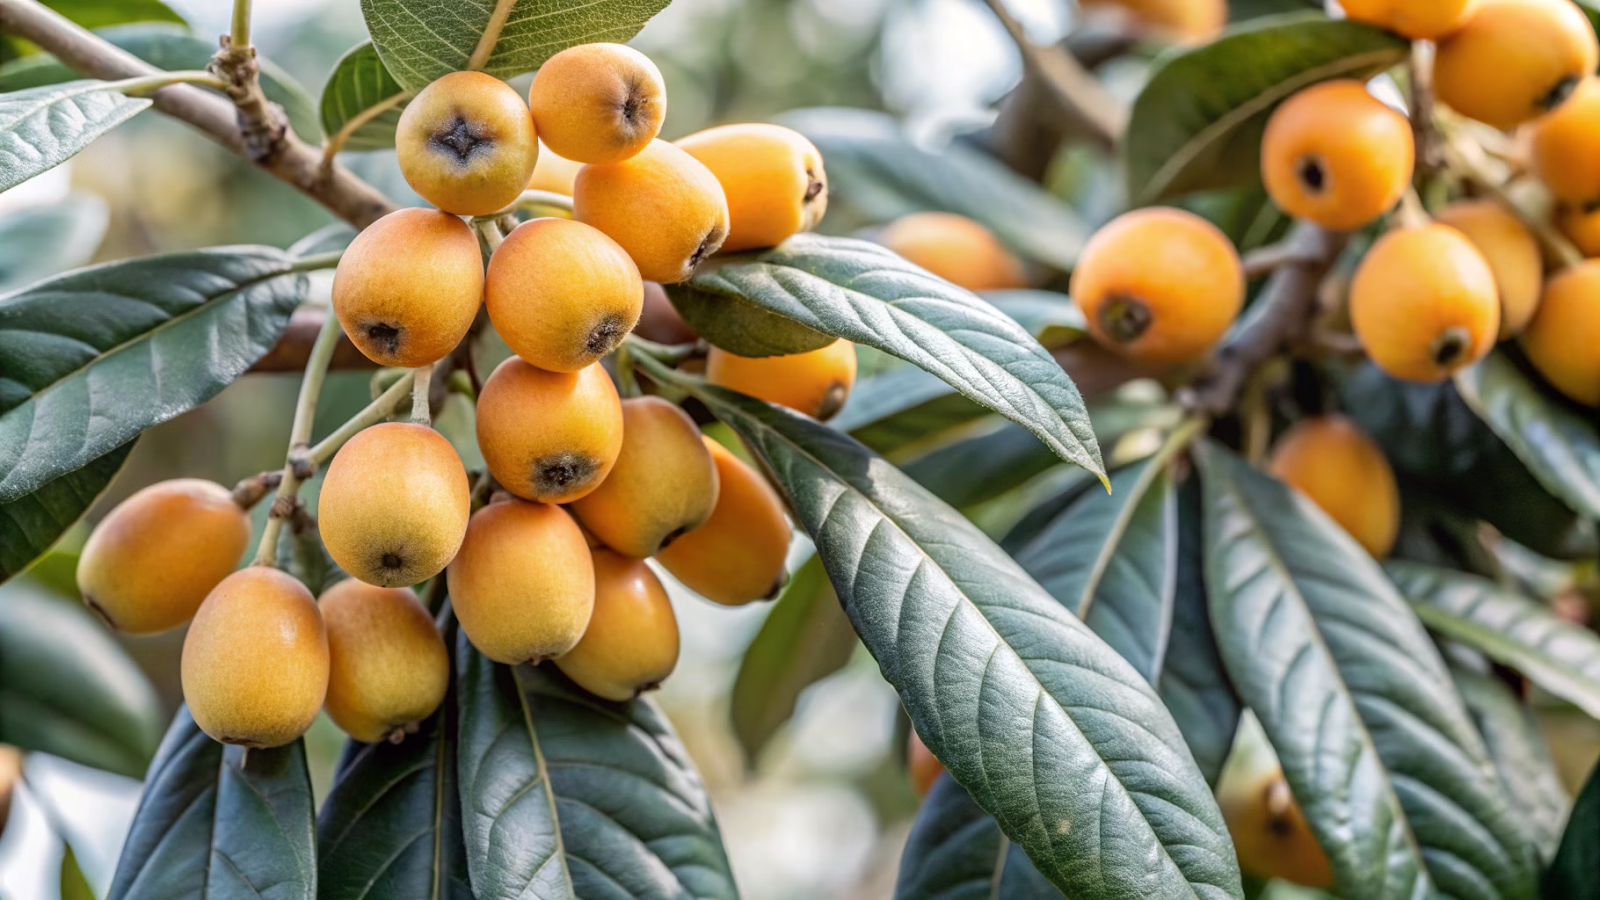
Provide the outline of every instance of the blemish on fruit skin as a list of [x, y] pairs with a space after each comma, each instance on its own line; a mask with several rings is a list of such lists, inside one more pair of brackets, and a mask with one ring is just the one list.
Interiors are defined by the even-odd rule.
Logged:
[[591, 482], [601, 465], [593, 457], [577, 452], [568, 451], [539, 458], [531, 466], [530, 480], [536, 494], [543, 497], [564, 495]]
[[385, 322], [374, 322], [366, 325], [361, 330], [372, 347], [381, 351], [388, 356], [398, 355], [402, 339], [403, 329]]
[[491, 136], [483, 129], [474, 125], [464, 116], [459, 114], [444, 127], [434, 132], [429, 138], [429, 144], [444, 151], [446, 155], [455, 157], [454, 161], [462, 165], [469, 164], [474, 156], [489, 153], [493, 148], [494, 142]]
[[611, 352], [626, 336], [629, 330], [620, 316], [609, 315], [602, 318], [589, 333], [584, 344], [584, 350], [592, 356], [599, 357]]

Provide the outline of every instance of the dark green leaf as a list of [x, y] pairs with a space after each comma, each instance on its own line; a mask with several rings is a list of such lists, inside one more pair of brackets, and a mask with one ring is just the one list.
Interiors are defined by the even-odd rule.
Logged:
[[1600, 870], [1600, 765], [1590, 774], [1575, 803], [1558, 851], [1543, 880], [1541, 895], [1546, 900], [1595, 900], [1600, 897], [1600, 879], [1595, 876]]
[[669, 299], [682, 318], [696, 333], [715, 346], [741, 356], [760, 357], [801, 353], [819, 349], [834, 342], [834, 336], [806, 326], [789, 317], [772, 312], [735, 294], [702, 288], [692, 281], [665, 286]]
[[1273, 203], [1261, 184], [1253, 183], [1234, 188], [1189, 194], [1177, 205], [1201, 216], [1217, 225], [1241, 253], [1278, 241], [1287, 236], [1292, 220]]
[[752, 765], [773, 734], [792, 717], [798, 698], [806, 688], [845, 667], [857, 645], [855, 633], [839, 602], [819, 559], [814, 556], [796, 570], [743, 655], [731, 696], [730, 709], [734, 732]]
[[982, 223], [1020, 254], [1062, 270], [1071, 269], [1090, 230], [1073, 209], [983, 153], [955, 142], [932, 150], [914, 144], [892, 118], [881, 113], [853, 109], [821, 108], [788, 112], [778, 121], [805, 134], [818, 148], [825, 160], [830, 184], [830, 217], [853, 226], [884, 222], [912, 212], [930, 210], [956, 212]]
[[263, 247], [234, 247], [159, 256], [79, 270], [0, 297], [0, 356], [13, 361], [0, 379], [0, 502], [9, 502], [34, 491], [61, 474], [79, 469], [128, 441], [142, 431], [204, 402], [245, 371], [275, 343], [307, 289], [307, 281], [283, 252]]
[[44, 5], [56, 11], [77, 24], [90, 29], [125, 23], [153, 21], [186, 24], [184, 18], [160, 0], [45, 0]]
[[40, 591], [23, 580], [0, 591], [0, 742], [57, 755], [90, 766], [137, 778], [144, 772], [160, 739], [161, 711], [157, 695], [139, 668], [82, 606]]
[[1510, 796], [1515, 809], [1531, 831], [1530, 836], [1543, 862], [1549, 860], [1556, 850], [1571, 802], [1555, 768], [1547, 744], [1532, 710], [1516, 696], [1504, 680], [1487, 673], [1452, 664], [1452, 676], [1489, 750], [1502, 784]]
[[196, 726], [185, 707], [178, 712], [149, 774], [112, 883], [108, 900], [258, 900], [311, 900], [317, 896], [314, 807], [303, 742], [299, 740], [281, 748], [248, 750], [214, 742]]
[[1062, 895], [1002, 833], [992, 817], [985, 813], [951, 776], [941, 775], [921, 806], [903, 852], [895, 894], [896, 900], [1060, 900]]
[[550, 667], [494, 665], [475, 650], [462, 634], [457, 646], [461, 722], [458, 770], [464, 828], [472, 885], [479, 900], [533, 897], [543, 900], [598, 896], [732, 898], [737, 895], [705, 788], [665, 718], [648, 699], [612, 704], [583, 693]]
[[1213, 444], [1197, 451], [1205, 500], [1206, 579], [1213, 627], [1230, 679], [1262, 724], [1314, 833], [1328, 854], [1341, 894], [1365, 898], [1414, 897], [1427, 893], [1431, 882], [1450, 897], [1528, 898], [1536, 876], [1534, 854], [1495, 778], [1492, 762], [1433, 644], [1376, 563], [1339, 527], [1301, 495]]
[[626, 42], [634, 36], [650, 18], [666, 7], [671, 0], [464, 0], [444, 5], [431, 0], [362, 0], [361, 7], [374, 45], [396, 81], [415, 94], [443, 75], [468, 68], [469, 60], [489, 29], [496, 29], [488, 38], [492, 50], [479, 68], [503, 80], [536, 69], [547, 59], [567, 47], [594, 42]]
[[[948, 431], [990, 414], [989, 410], [958, 393], [944, 380], [916, 366], [897, 366], [858, 381], [844, 409], [830, 423], [880, 453], [888, 453], [915, 446], [918, 442], [939, 440]], [[1040, 444], [1037, 437], [1024, 430], [1026, 437], [1055, 462], [1055, 454]]]
[[66, 161], [100, 136], [151, 105], [151, 100], [126, 96], [101, 81], [80, 80], [0, 95], [0, 192], [9, 189]]
[[[904, 473], [953, 507], [964, 510], [1026, 484], [1034, 477], [1058, 465], [1060, 461], [1026, 429], [1009, 422], [1000, 422], [997, 427], [934, 449], [901, 466]], [[1088, 479], [1088, 472], [1072, 469]], [[869, 446], [874, 446], [872, 440], [862, 440]]]
[[332, 559], [322, 542], [317, 522], [313, 519], [304, 523], [291, 523], [280, 532], [275, 561], [277, 567], [295, 576], [316, 596], [320, 596], [325, 589], [349, 576]]
[[1402, 594], [1412, 601], [1417, 614], [1432, 631], [1475, 648], [1494, 659], [1517, 670], [1547, 690], [1585, 710], [1590, 716], [1600, 716], [1600, 640], [1589, 630], [1556, 616], [1549, 608], [1478, 577], [1419, 564], [1394, 561], [1385, 567]]
[[1112, 492], [1087, 491], [1060, 514], [1015, 555], [1018, 563], [1073, 614], [1080, 618], [1150, 682], [1159, 678], [1171, 629], [1178, 545], [1175, 491], [1166, 470], [1167, 459], [1159, 455], [1111, 473]]
[[1044, 290], [1013, 289], [986, 291], [979, 295], [1021, 325], [1047, 349], [1054, 349], [1070, 344], [1088, 334], [1088, 326], [1082, 311], [1068, 295]]
[[1307, 13], [1259, 19], [1232, 30], [1214, 42], [1173, 52], [1154, 70], [1133, 106], [1129, 126], [1122, 142], [1129, 195], [1138, 206], [1200, 189], [1227, 187], [1259, 178], [1259, 144], [1269, 115], [1279, 102], [1309, 85], [1336, 78], [1367, 79], [1403, 61], [1407, 50], [1406, 40], [1374, 26]]
[[1600, 433], [1592, 419], [1584, 417], [1523, 374], [1505, 353], [1494, 353], [1479, 363], [1458, 373], [1455, 380], [1463, 398], [1519, 457], [1545, 489], [1590, 519], [1600, 518]]
[[393, 147], [399, 119], [409, 94], [389, 73], [370, 41], [350, 49], [338, 62], [323, 89], [320, 105], [322, 129], [325, 136], [330, 138], [354, 124], [344, 141], [343, 150], [367, 150]]
[[125, 463], [134, 443], [130, 442], [77, 470], [58, 476], [35, 491], [12, 501], [0, 503], [0, 582], [4, 582], [22, 571], [43, 554], [74, 524], [79, 520], [106, 488]]
[[9, 290], [87, 263], [97, 250], [108, 225], [109, 213], [104, 201], [91, 194], [74, 194], [56, 203], [17, 210], [0, 219], [0, 291]]
[[71, 844], [64, 841], [63, 853], [58, 875], [59, 900], [97, 900], [96, 895], [83, 873]]
[[689, 283], [697, 290], [746, 299], [809, 327], [893, 354], [939, 376], [966, 397], [1027, 427], [1064, 459], [1098, 474], [1104, 473], [1098, 448], [1079, 392], [1055, 360], [1020, 325], [974, 295], [926, 273], [883, 248], [857, 240], [798, 234], [777, 248], [754, 256], [736, 257], [697, 273]]

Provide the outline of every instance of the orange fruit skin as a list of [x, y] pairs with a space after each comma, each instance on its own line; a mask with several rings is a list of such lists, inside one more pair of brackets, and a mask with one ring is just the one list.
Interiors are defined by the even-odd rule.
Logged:
[[1369, 223], [1397, 204], [1412, 176], [1414, 161], [1413, 132], [1407, 119], [1371, 95], [1360, 81], [1336, 80], [1319, 83], [1296, 93], [1276, 108], [1269, 119], [1261, 144], [1261, 175], [1272, 201], [1293, 217], [1305, 219], [1333, 230], [1353, 230]]
[[[1485, 258], [1465, 235], [1448, 225], [1434, 223], [1391, 231], [1375, 242], [1357, 268], [1350, 291], [1350, 314], [1354, 331], [1371, 360], [1392, 377], [1422, 383], [1435, 383], [1486, 355], [1498, 337], [1500, 318], [1498, 295], [1494, 275]], [[1447, 359], [1439, 360], [1437, 343], [1449, 334], [1455, 335], [1460, 348]]]
[[332, 294], [332, 308], [349, 338], [363, 354], [380, 365], [413, 368], [437, 362], [457, 346], [470, 327], [483, 299], [483, 264], [476, 239], [470, 227], [455, 216], [435, 210], [408, 208], [392, 212], [365, 228], [346, 249], [336, 268]]
[[1600, 260], [1587, 260], [1553, 276], [1547, 283], [1537, 313], [1521, 337], [1521, 345], [1532, 364], [1551, 385], [1574, 401], [1589, 406], [1600, 406]]
[[803, 353], [764, 357], [742, 357], [712, 346], [706, 361], [706, 377], [712, 383], [823, 420], [837, 413], [846, 402], [856, 376], [857, 362], [854, 344], [841, 338], [824, 347]]
[[77, 582], [85, 603], [111, 626], [126, 633], [145, 634], [166, 631], [191, 619], [208, 594], [238, 566], [251, 537], [250, 517], [233, 500], [228, 488], [203, 479], [175, 479], [147, 486], [120, 503], [94, 528], [78, 560]]
[[941, 774], [945, 771], [945, 767], [933, 754], [913, 728], [909, 733], [907, 740], [907, 764], [913, 787], [919, 796], [926, 797]]
[[667, 591], [645, 561], [602, 549], [592, 553], [596, 589], [593, 614], [579, 643], [554, 662], [559, 669], [582, 688], [609, 701], [626, 701], [658, 687], [672, 672], [679, 657], [680, 639], [678, 624]]
[[1588, 21], [1572, 0], [1483, 0], [1478, 10], [1462, 26], [1439, 43], [1435, 60], [1435, 89], [1438, 99], [1460, 113], [1500, 129], [1508, 129], [1558, 108], [1579, 81], [1595, 71], [1600, 50]]
[[517, 91], [498, 79], [477, 71], [457, 71], [435, 80], [407, 104], [398, 125], [395, 143], [402, 176], [419, 195], [439, 209], [460, 216], [488, 215], [512, 204], [527, 184], [536, 164], [539, 145], [532, 116]]
[[1537, 240], [1514, 214], [1492, 199], [1459, 200], [1437, 213], [1437, 221], [1455, 228], [1467, 237], [1481, 253], [1493, 272], [1500, 301], [1501, 316], [1498, 337], [1505, 339], [1520, 333], [1532, 317], [1537, 307], [1543, 280], [1543, 261]]
[[1589, 211], [1579, 208], [1566, 207], [1557, 212], [1556, 223], [1559, 229], [1578, 249], [1586, 257], [1600, 256], [1600, 210]]
[[700, 263], [721, 248], [729, 232], [729, 206], [718, 179], [705, 165], [675, 145], [657, 139], [635, 156], [618, 162], [586, 165], [576, 177], [574, 199], [574, 218], [609, 235], [630, 254], [644, 279], [667, 284], [688, 280]]
[[1292, 797], [1280, 770], [1274, 768], [1253, 774], [1248, 781], [1220, 784], [1217, 793], [1220, 808], [1233, 840], [1241, 870], [1259, 878], [1279, 878], [1307, 887], [1325, 889], [1333, 887], [1333, 874], [1327, 857], [1311, 831], [1302, 810]]
[[1570, 98], [1550, 113], [1535, 120], [1530, 127], [1530, 167], [1558, 201], [1577, 206], [1584, 206], [1600, 199], [1600, 80], [1589, 76], [1579, 84]]
[[1280, 438], [1269, 460], [1269, 472], [1301, 492], [1377, 558], [1386, 556], [1395, 543], [1400, 521], [1399, 494], [1395, 476], [1380, 448], [1351, 421], [1340, 415], [1327, 415], [1299, 421]]
[[574, 194], [576, 177], [583, 164], [558, 155], [546, 147], [542, 147], [539, 151], [536, 164], [527, 185], [528, 190], [543, 190], [569, 197]]
[[1341, 0], [1340, 5], [1350, 19], [1378, 26], [1414, 40], [1437, 40], [1455, 31], [1477, 11], [1479, 0], [1349, 0]]
[[449, 656], [433, 619], [410, 589], [375, 587], [350, 577], [325, 590], [317, 602], [325, 624], [329, 648], [330, 672], [325, 708], [334, 723], [356, 740], [370, 743], [403, 737], [408, 729], [434, 713], [443, 701], [449, 682]]
[[910, 262], [949, 282], [971, 291], [995, 290], [1025, 287], [1026, 281], [1021, 261], [1006, 248], [988, 228], [959, 214], [940, 212], [920, 212], [905, 215], [887, 225], [877, 239], [881, 244]]
[[750, 123], [714, 127], [678, 140], [676, 145], [707, 166], [720, 183], [729, 204], [730, 230], [720, 250], [730, 252], [775, 246], [794, 234], [812, 229], [821, 219], [827, 207], [827, 182], [821, 154], [807, 138], [791, 129], [772, 124]]
[[1187, 44], [1202, 43], [1215, 37], [1226, 27], [1228, 14], [1225, 0], [1089, 0], [1082, 5], [1087, 10], [1104, 10], [1115, 9], [1123, 11], [1137, 23], [1178, 43]]
[[567, 48], [548, 59], [538, 70], [530, 87], [529, 106], [541, 140], [554, 152], [567, 159], [583, 163], [606, 163], [622, 161], [638, 154], [656, 138], [666, 115], [667, 98], [660, 70], [645, 54], [618, 43], [591, 43]]
[[[1127, 212], [1103, 226], [1084, 247], [1071, 278], [1070, 291], [1087, 318], [1091, 335], [1100, 345], [1129, 358], [1156, 365], [1173, 365], [1201, 358], [1219, 342], [1239, 313], [1245, 296], [1245, 277], [1237, 251], [1218, 228], [1195, 214], [1173, 208], [1153, 207]], [[1127, 330], [1122, 310], [1137, 309], [1145, 325], [1135, 334]]]
[[476, 431], [480, 448], [492, 475], [508, 492], [527, 500], [548, 503], [569, 503], [598, 488], [615, 463], [623, 445], [623, 409], [614, 384], [603, 368], [593, 365], [572, 373], [548, 372], [513, 356], [497, 367], [480, 392], [476, 416]]
[[699, 527], [689, 531], [657, 553], [656, 558], [679, 581], [705, 598], [727, 606], [776, 597], [784, 582], [786, 557], [793, 533], [781, 498], [761, 474], [718, 442], [701, 437], [716, 466], [719, 488], [717, 501], [709, 518]]

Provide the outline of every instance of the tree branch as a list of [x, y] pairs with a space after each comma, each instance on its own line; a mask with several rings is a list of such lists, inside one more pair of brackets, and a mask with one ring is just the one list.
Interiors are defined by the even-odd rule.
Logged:
[[1033, 43], [1027, 36], [1021, 25], [1007, 10], [1003, 0], [986, 0], [987, 4], [1016, 44], [1021, 54], [1025, 70], [1033, 72], [1060, 111], [1073, 125], [1103, 149], [1113, 149], [1126, 126], [1127, 110], [1074, 57], [1059, 46], [1044, 47]]
[[[224, 147], [248, 159], [281, 180], [302, 191], [341, 218], [360, 229], [395, 208], [383, 195], [341, 167], [323, 171], [320, 153], [296, 137], [290, 128], [273, 124], [282, 120], [282, 112], [261, 98], [258, 83], [253, 92], [243, 84], [228, 90], [229, 96], [244, 103], [237, 107], [229, 100], [195, 87], [177, 85], [160, 89], [151, 96], [157, 110], [188, 123]], [[155, 74], [161, 71], [33, 0], [0, 0], [0, 32], [25, 37], [84, 75], [105, 80], [118, 80]], [[240, 63], [233, 70], [241, 77], [247, 76]], [[253, 69], [256, 63], [251, 52], [247, 67]], [[228, 72], [218, 72], [228, 81]]]

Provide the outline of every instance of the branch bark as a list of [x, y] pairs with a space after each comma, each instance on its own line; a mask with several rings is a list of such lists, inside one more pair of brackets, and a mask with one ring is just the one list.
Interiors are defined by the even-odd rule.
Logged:
[[1076, 58], [1060, 46], [1040, 46], [1029, 39], [1021, 25], [1006, 8], [1003, 0], [986, 0], [987, 4], [1016, 44], [1022, 56], [1026, 77], [1036, 78], [1044, 93], [1066, 118], [1073, 131], [1080, 132], [1104, 150], [1114, 149], [1126, 125], [1127, 111], [1119, 100], [1108, 92]]
[[[282, 111], [262, 98], [254, 73], [254, 53], [242, 48], [239, 61], [230, 67], [225, 60], [217, 68], [226, 81], [235, 76], [243, 80], [228, 89], [231, 100], [192, 86], [176, 85], [160, 89], [151, 96], [156, 109], [189, 124], [217, 143], [247, 159], [316, 200], [333, 213], [360, 229], [393, 209], [394, 205], [369, 185], [340, 166], [324, 170], [320, 153], [297, 137], [284, 121]], [[0, 0], [0, 32], [27, 38], [79, 72], [97, 79], [118, 80], [155, 74], [161, 71], [33, 0]]]

